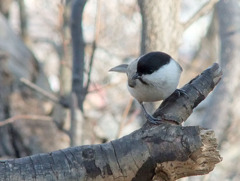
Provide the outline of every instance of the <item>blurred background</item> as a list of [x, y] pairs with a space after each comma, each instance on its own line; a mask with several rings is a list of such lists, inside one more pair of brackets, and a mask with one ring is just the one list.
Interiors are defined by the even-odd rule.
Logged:
[[[122, 63], [128, 63], [143, 54], [152, 51], [165, 51], [180, 63], [184, 70], [181, 78], [179, 88], [185, 84], [215, 62], [220, 63], [224, 74], [223, 78], [217, 87], [194, 111], [184, 125], [198, 125], [215, 130], [223, 160], [209, 175], [185, 178], [181, 180], [240, 180], [240, 135], [240, 110], [240, 4], [240, 0], [200, 0], [196, 1], [186, 0], [178, 1], [148, 0], [57, 0], [53, 1], [41, 0], [0, 0], [0, 159], [17, 158], [38, 153], [48, 152], [76, 145], [103, 143], [123, 136], [141, 127], [145, 121], [142, 117], [141, 109], [137, 102], [128, 93], [126, 85], [126, 74], [108, 73], [109, 69]], [[147, 104], [148, 111], [153, 112], [159, 103]]]

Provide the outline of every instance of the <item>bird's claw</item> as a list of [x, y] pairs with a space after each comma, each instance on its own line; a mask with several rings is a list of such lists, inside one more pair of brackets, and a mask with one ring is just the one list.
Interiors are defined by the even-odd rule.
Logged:
[[154, 117], [148, 113], [143, 105], [143, 103], [139, 102], [141, 106], [145, 116], [147, 120], [148, 121], [153, 124], [157, 125], [161, 124], [161, 119], [158, 119]]
[[150, 124], [151, 123], [157, 125], [161, 124], [162, 122], [161, 123], [162, 120], [154, 117], [149, 114], [145, 114], [145, 116], [147, 120], [147, 122], [148, 120]]
[[188, 98], [189, 97], [186, 92], [185, 90], [181, 89], [176, 89], [176, 91], [175, 91], [179, 98], [181, 95], [182, 95]]

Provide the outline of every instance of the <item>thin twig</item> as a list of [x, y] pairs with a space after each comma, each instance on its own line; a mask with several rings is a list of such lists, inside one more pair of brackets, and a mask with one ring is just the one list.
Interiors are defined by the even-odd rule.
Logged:
[[52, 94], [46, 91], [40, 87], [35, 84], [24, 78], [22, 78], [19, 80], [27, 86], [39, 93], [46, 97], [52, 101], [59, 104], [59, 100], [60, 102], [59, 98]]
[[189, 20], [182, 24], [184, 30], [185, 30], [196, 21], [200, 18], [205, 15], [213, 8], [215, 4], [218, 0], [210, 0], [204, 4], [190, 19], [189, 17]]
[[83, 121], [82, 112], [79, 110], [78, 105], [77, 97], [75, 92], [72, 92], [71, 95], [71, 108], [70, 106], [71, 112], [71, 124], [70, 131], [69, 133], [71, 142], [71, 146], [76, 146], [83, 143], [82, 132], [83, 134]]
[[96, 47], [96, 40], [94, 40], [92, 47], [92, 52], [89, 64], [89, 69], [87, 75], [87, 79], [88, 77], [87, 82], [87, 83], [85, 87], [85, 94], [87, 94], [89, 86], [91, 82], [91, 76], [92, 68], [94, 57], [94, 55]]
[[70, 106], [71, 114], [71, 121], [70, 134], [71, 146], [76, 146], [77, 144], [77, 130], [78, 132], [77, 127], [77, 116], [76, 112], [78, 108], [78, 104], [77, 97], [75, 92], [72, 92], [71, 95], [71, 108]]
[[39, 115], [18, 115], [14, 116], [5, 120], [0, 122], [0, 127], [14, 122], [18, 120], [34, 120], [49, 121], [53, 121], [52, 117]]
[[119, 138], [125, 125], [125, 123], [126, 119], [131, 107], [133, 102], [133, 98], [131, 98], [128, 103], [127, 106], [126, 106], [122, 116], [122, 118], [120, 122], [118, 131], [117, 136], [117, 138]]

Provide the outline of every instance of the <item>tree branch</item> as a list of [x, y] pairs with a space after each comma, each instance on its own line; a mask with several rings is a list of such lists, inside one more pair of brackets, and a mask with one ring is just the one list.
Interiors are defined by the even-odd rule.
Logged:
[[59, 104], [64, 107], [67, 108], [69, 108], [71, 106], [70, 103], [70, 97], [68, 96], [64, 96], [60, 98], [59, 98], [53, 94], [50, 93], [33, 83], [28, 80], [24, 78], [21, 78], [20, 80], [23, 84], [27, 86], [38, 93], [44, 96], [55, 103]]
[[71, 102], [70, 106], [71, 112], [71, 119], [70, 136], [70, 145], [72, 146], [81, 145], [83, 141], [82, 138], [82, 132], [83, 118], [82, 113], [78, 108], [78, 103], [76, 94], [73, 91], [71, 94]]
[[0, 121], [0, 127], [14, 122], [18, 120], [34, 120], [49, 121], [53, 121], [53, 119], [52, 118], [48, 116], [36, 115], [18, 115], [14, 116], [3, 121]]
[[56, 103], [61, 104], [59, 98], [52, 94], [46, 91], [40, 87], [35, 84], [24, 78], [21, 78], [20, 81], [30, 88], [46, 97], [52, 101]]
[[95, 39], [92, 45], [92, 52], [90, 57], [89, 68], [88, 72], [87, 73], [87, 81], [86, 85], [84, 89], [85, 89], [85, 95], [83, 96], [86, 96], [88, 92], [89, 86], [91, 82], [91, 77], [92, 69], [94, 58], [94, 56], [96, 48], [96, 41]]
[[[143, 127], [128, 135], [119, 139], [104, 144], [73, 147], [49, 153], [33, 155], [33, 156], [10, 160], [0, 161], [0, 181], [5, 180], [72, 180], [121, 181], [138, 181], [163, 180], [174, 180], [183, 177], [202, 174], [206, 174], [213, 170], [214, 166], [222, 160], [217, 149], [217, 143], [213, 131], [201, 128], [197, 126], [189, 126], [185, 127], [164, 122], [158, 125], [153, 125], [147, 122]], [[166, 100], [161, 105], [155, 113], [155, 116], [164, 116], [165, 119], [177, 121], [180, 124], [188, 118], [194, 108], [208, 95], [221, 79], [221, 70], [217, 63], [206, 70], [200, 75], [181, 88], [186, 91], [187, 96], [173, 94]]]
[[173, 120], [177, 122], [180, 124], [187, 120], [187, 119], [191, 114], [193, 110], [200, 102], [204, 100], [211, 91], [216, 84], [221, 80], [222, 73], [221, 69], [217, 63], [214, 63], [212, 66], [204, 71], [198, 76], [192, 80], [187, 84], [183, 87], [181, 89], [188, 95], [183, 95], [179, 97], [178, 92], [175, 92], [168, 98], [163, 102], [153, 115], [154, 117], [158, 117], [159, 116], [167, 120]]
[[182, 23], [183, 29], [185, 30], [196, 21], [203, 16], [210, 12], [210, 11], [216, 3], [217, 2], [219, 1], [217, 0], [210, 0], [204, 4], [197, 12], [184, 23]]

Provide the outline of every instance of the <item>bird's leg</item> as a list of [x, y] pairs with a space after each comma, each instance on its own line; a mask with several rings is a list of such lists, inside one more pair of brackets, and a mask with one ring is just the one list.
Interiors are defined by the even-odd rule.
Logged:
[[161, 121], [163, 120], [156, 118], [155, 118], [147, 112], [142, 102], [139, 102], [144, 112], [144, 114], [146, 118], [150, 123], [154, 124], [158, 125], [156, 124], [161, 124]]

